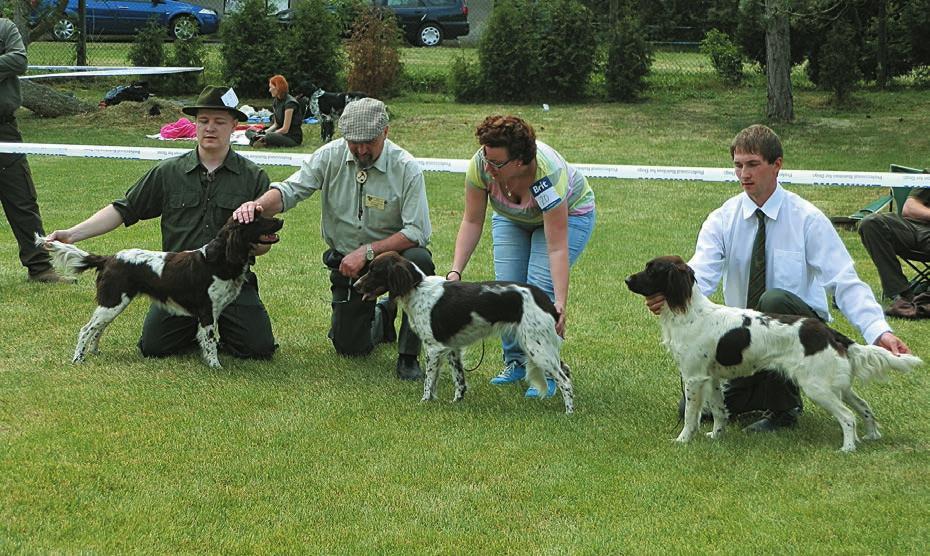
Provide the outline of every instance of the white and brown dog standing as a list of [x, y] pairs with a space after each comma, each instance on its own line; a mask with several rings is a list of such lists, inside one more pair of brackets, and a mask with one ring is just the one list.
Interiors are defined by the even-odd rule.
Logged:
[[123, 250], [112, 256], [90, 254], [73, 245], [55, 241], [48, 242], [37, 234], [35, 243], [50, 250], [54, 266], [65, 276], [72, 276], [92, 268], [98, 269], [96, 295], [98, 305], [89, 321], [80, 331], [73, 358], [74, 363], [84, 362], [86, 352], [97, 353], [100, 338], [106, 328], [129, 304], [141, 292], [173, 314], [194, 317], [198, 321], [197, 338], [205, 361], [209, 367], [220, 367], [217, 351], [218, 337], [217, 324], [220, 313], [238, 297], [246, 277], [253, 244], [269, 244], [278, 242], [277, 233], [283, 225], [283, 221], [269, 218], [259, 218], [248, 224], [241, 224], [230, 218], [214, 239], [200, 249], [181, 252], [163, 252], [134, 249]]
[[856, 449], [856, 419], [848, 404], [864, 419], [866, 439], [879, 439], [880, 435], [872, 409], [852, 388], [853, 379], [884, 378], [886, 371], [909, 371], [921, 364], [921, 359], [912, 355], [895, 356], [884, 348], [857, 344], [816, 318], [765, 314], [753, 310], [717, 305], [708, 300], [697, 287], [692, 269], [678, 256], [655, 258], [647, 264], [645, 270], [626, 278], [626, 284], [632, 292], [647, 296], [662, 293], [667, 301], [659, 316], [663, 342], [679, 366], [685, 390], [685, 425], [676, 441], [688, 442], [698, 429], [700, 414], [705, 405], [712, 411], [714, 422], [709, 437], [719, 438], [728, 420], [721, 383], [732, 378], [751, 375], [760, 370], [775, 370], [781, 372], [798, 384], [807, 396], [831, 413], [840, 423], [843, 433], [842, 451], [849, 452]]
[[435, 400], [439, 369], [443, 358], [448, 358], [453, 371], [455, 390], [453, 401], [461, 401], [467, 389], [461, 358], [463, 348], [494, 333], [509, 329], [513, 331], [527, 355], [527, 380], [544, 395], [547, 391], [546, 376], [552, 377], [560, 388], [567, 415], [573, 412], [573, 388], [569, 368], [560, 359], [561, 339], [554, 329], [558, 316], [554, 305], [545, 293], [535, 286], [510, 282], [486, 282], [472, 283], [446, 280], [437, 276], [426, 276], [418, 267], [395, 252], [385, 252], [376, 257], [369, 266], [368, 272], [356, 282], [355, 287], [366, 299], [374, 299], [388, 291], [406, 312], [411, 326], [423, 343], [428, 361], [422, 401]]

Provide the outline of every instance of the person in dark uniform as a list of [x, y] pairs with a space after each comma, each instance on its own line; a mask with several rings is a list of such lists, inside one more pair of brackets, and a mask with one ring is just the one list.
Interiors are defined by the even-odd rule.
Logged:
[[[130, 226], [140, 220], [161, 217], [162, 250], [177, 251], [198, 249], [213, 239], [238, 205], [267, 191], [270, 181], [265, 171], [230, 148], [230, 139], [238, 121], [247, 121], [247, 116], [236, 108], [238, 100], [230, 87], [207, 86], [193, 106], [184, 107], [183, 112], [196, 118], [198, 148], [185, 154], [161, 161], [128, 190], [125, 197], [106, 206], [84, 221], [66, 230], [55, 230], [48, 239], [72, 243], [104, 234], [122, 225]], [[224, 310], [219, 319], [221, 349], [237, 357], [250, 358], [268, 358], [276, 348], [269, 317], [259, 297], [256, 276], [250, 271], [238, 298]], [[196, 322], [193, 317], [175, 316], [154, 303], [146, 316], [139, 345], [143, 355], [155, 357], [170, 355], [196, 347]], [[271, 246], [261, 245], [255, 248], [255, 255], [265, 254]]]
[[[0, 201], [18, 244], [20, 261], [28, 269], [28, 281], [50, 283], [70, 281], [61, 278], [51, 266], [49, 253], [35, 244], [35, 234], [45, 235], [38, 206], [36, 190], [25, 153], [0, 153]], [[26, 50], [18, 29], [12, 21], [6, 18], [0, 18], [0, 142], [21, 143], [22, 139], [16, 123], [15, 112], [21, 105], [19, 75], [25, 74], [27, 67]]]

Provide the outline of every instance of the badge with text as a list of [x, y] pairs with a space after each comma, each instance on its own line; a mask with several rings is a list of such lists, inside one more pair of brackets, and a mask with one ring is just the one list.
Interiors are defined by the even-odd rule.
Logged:
[[547, 177], [543, 177], [531, 186], [531, 193], [535, 199], [538, 206], [544, 212], [558, 205], [562, 200], [551, 181]]
[[365, 207], [372, 208], [380, 210], [384, 210], [386, 205], [386, 200], [372, 195], [365, 195]]

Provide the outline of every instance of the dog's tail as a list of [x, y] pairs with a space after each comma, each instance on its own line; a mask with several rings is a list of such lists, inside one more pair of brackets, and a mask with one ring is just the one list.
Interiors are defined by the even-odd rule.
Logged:
[[48, 241], [37, 233], [35, 239], [36, 246], [43, 247], [50, 252], [52, 263], [61, 276], [73, 278], [77, 275], [91, 268], [99, 269], [104, 265], [108, 257], [90, 254], [73, 245], [55, 241]]
[[854, 377], [866, 381], [873, 379], [880, 380], [888, 380], [887, 371], [909, 372], [924, 363], [918, 356], [907, 354], [896, 356], [880, 346], [853, 344], [848, 347], [848, 356], [851, 364]]

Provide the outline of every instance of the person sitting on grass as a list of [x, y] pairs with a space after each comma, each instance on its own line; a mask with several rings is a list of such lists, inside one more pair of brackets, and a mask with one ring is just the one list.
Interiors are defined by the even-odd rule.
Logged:
[[268, 128], [261, 132], [248, 131], [246, 135], [250, 140], [251, 146], [259, 148], [264, 147], [292, 147], [299, 146], [302, 142], [302, 114], [300, 105], [294, 97], [289, 94], [289, 86], [287, 80], [281, 75], [274, 75], [269, 80], [269, 92], [273, 98], [273, 122]]

